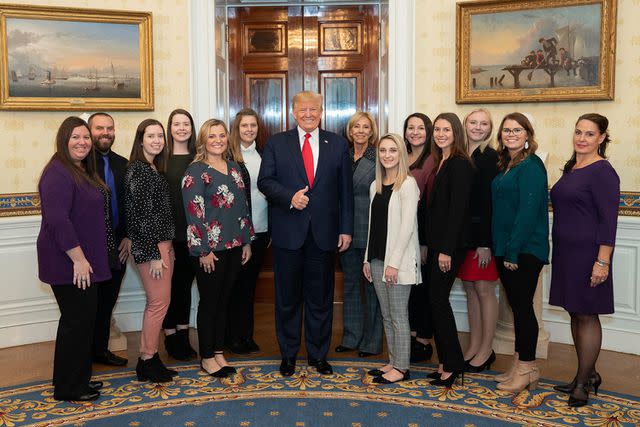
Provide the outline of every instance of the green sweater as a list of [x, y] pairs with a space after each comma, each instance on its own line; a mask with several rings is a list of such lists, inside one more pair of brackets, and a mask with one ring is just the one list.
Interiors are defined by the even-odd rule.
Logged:
[[500, 172], [494, 179], [492, 183], [492, 202], [493, 206], [492, 221], [493, 248], [495, 256], [502, 256], [506, 261], [518, 264], [518, 254], [525, 253], [533, 255], [548, 265], [549, 249], [548, 184], [546, 170], [540, 158], [535, 155], [530, 155], [519, 164], [506, 172]]

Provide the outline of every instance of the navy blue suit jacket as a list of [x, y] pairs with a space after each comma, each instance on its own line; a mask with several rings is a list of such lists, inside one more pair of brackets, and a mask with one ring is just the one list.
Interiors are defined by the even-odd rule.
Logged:
[[319, 155], [313, 185], [306, 194], [310, 198], [306, 209], [300, 210], [291, 207], [291, 201], [294, 194], [309, 184], [304, 167], [297, 128], [273, 135], [268, 139], [262, 155], [262, 161], [258, 181], [258, 189], [268, 198], [272, 242], [276, 247], [293, 250], [303, 246], [310, 226], [316, 245], [321, 249], [327, 251], [336, 250], [339, 234], [353, 235], [353, 207], [352, 164], [346, 140], [336, 134], [319, 129]]

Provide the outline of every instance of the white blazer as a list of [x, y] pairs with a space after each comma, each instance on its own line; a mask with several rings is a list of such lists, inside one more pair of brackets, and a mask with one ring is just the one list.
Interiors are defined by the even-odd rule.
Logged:
[[[384, 273], [387, 265], [398, 269], [398, 284], [407, 285], [414, 285], [422, 282], [420, 263], [421, 261], [418, 234], [417, 211], [419, 196], [419, 189], [414, 178], [410, 174], [405, 180], [399, 191], [394, 190], [391, 195], [388, 208], [387, 234], [382, 282], [385, 282]], [[376, 193], [375, 180], [370, 187], [370, 199], [372, 203]], [[369, 238], [367, 238], [367, 248], [365, 252], [364, 263], [368, 262], [368, 246]], [[371, 233], [371, 204], [370, 202], [369, 215], [369, 233]]]

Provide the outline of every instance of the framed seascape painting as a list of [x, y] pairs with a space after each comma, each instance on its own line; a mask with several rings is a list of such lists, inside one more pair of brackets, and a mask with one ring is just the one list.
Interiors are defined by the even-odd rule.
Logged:
[[99, 10], [4, 4], [0, 4], [0, 110], [150, 110], [154, 109], [152, 49], [152, 13], [142, 12]]
[[480, 0], [457, 3], [456, 103], [481, 103], [604, 100], [612, 100], [614, 96], [614, 79], [617, 0]]

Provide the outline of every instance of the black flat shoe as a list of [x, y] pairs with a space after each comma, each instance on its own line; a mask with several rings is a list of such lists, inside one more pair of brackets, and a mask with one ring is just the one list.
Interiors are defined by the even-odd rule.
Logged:
[[330, 364], [324, 359], [308, 359], [308, 363], [310, 367], [311, 366], [315, 367], [316, 371], [322, 375], [328, 375], [333, 374], [333, 370]]
[[467, 372], [476, 373], [482, 372], [482, 371], [490, 369], [492, 364], [494, 363], [496, 359], [496, 355], [493, 349], [491, 354], [485, 362], [479, 366], [475, 366], [469, 363], [467, 366]]
[[373, 376], [381, 376], [387, 373], [379, 369], [372, 369], [367, 372], [368, 375]]
[[252, 354], [260, 352], [260, 348], [257, 343], [252, 339], [254, 338], [247, 338], [242, 341], [245, 347], [251, 355]]
[[110, 366], [126, 366], [129, 361], [125, 358], [120, 357], [112, 353], [112, 352], [108, 350], [104, 352], [99, 354], [94, 354], [93, 358], [93, 362], [102, 364]]
[[459, 375], [461, 377], [461, 381], [464, 385], [464, 371], [456, 371], [451, 374], [448, 378], [444, 379], [440, 377], [430, 381], [430, 384], [436, 386], [443, 386], [449, 388], [454, 384]]
[[296, 362], [296, 358], [283, 358], [281, 362], [279, 370], [280, 372], [283, 377], [289, 377], [293, 375], [295, 371]]
[[338, 345], [335, 349], [335, 352], [341, 353], [346, 352], [350, 352], [355, 351], [355, 349], [346, 347], [342, 345]]
[[361, 350], [358, 354], [359, 357], [362, 358], [373, 356], [380, 353], [373, 353], [362, 351]]
[[225, 372], [229, 375], [234, 374], [238, 373], [237, 372], [236, 368], [235, 368], [232, 366], [225, 366], [221, 368], [221, 371]]
[[90, 390], [92, 391], [96, 391], [100, 390], [103, 386], [103, 382], [101, 381], [90, 381], [88, 385]]
[[374, 384], [375, 383], [382, 384], [391, 384], [407, 380], [411, 379], [410, 378], [410, 373], [408, 369], [404, 372], [400, 371], [399, 369], [393, 368], [395, 370], [403, 375], [402, 377], [396, 380], [389, 380], [383, 376], [378, 376], [373, 379]]
[[248, 355], [250, 352], [248, 348], [243, 342], [239, 341], [234, 341], [227, 344], [226, 347], [231, 353], [238, 355]]
[[100, 397], [100, 391], [90, 391], [86, 393], [79, 395], [69, 395], [67, 396], [54, 394], [54, 399], [61, 401], [94, 401]]
[[201, 370], [205, 372], [207, 374], [213, 377], [218, 378], [225, 378], [229, 376], [229, 372], [224, 371], [224, 367], [216, 371], [212, 372], [207, 371], [204, 367], [201, 361]]

